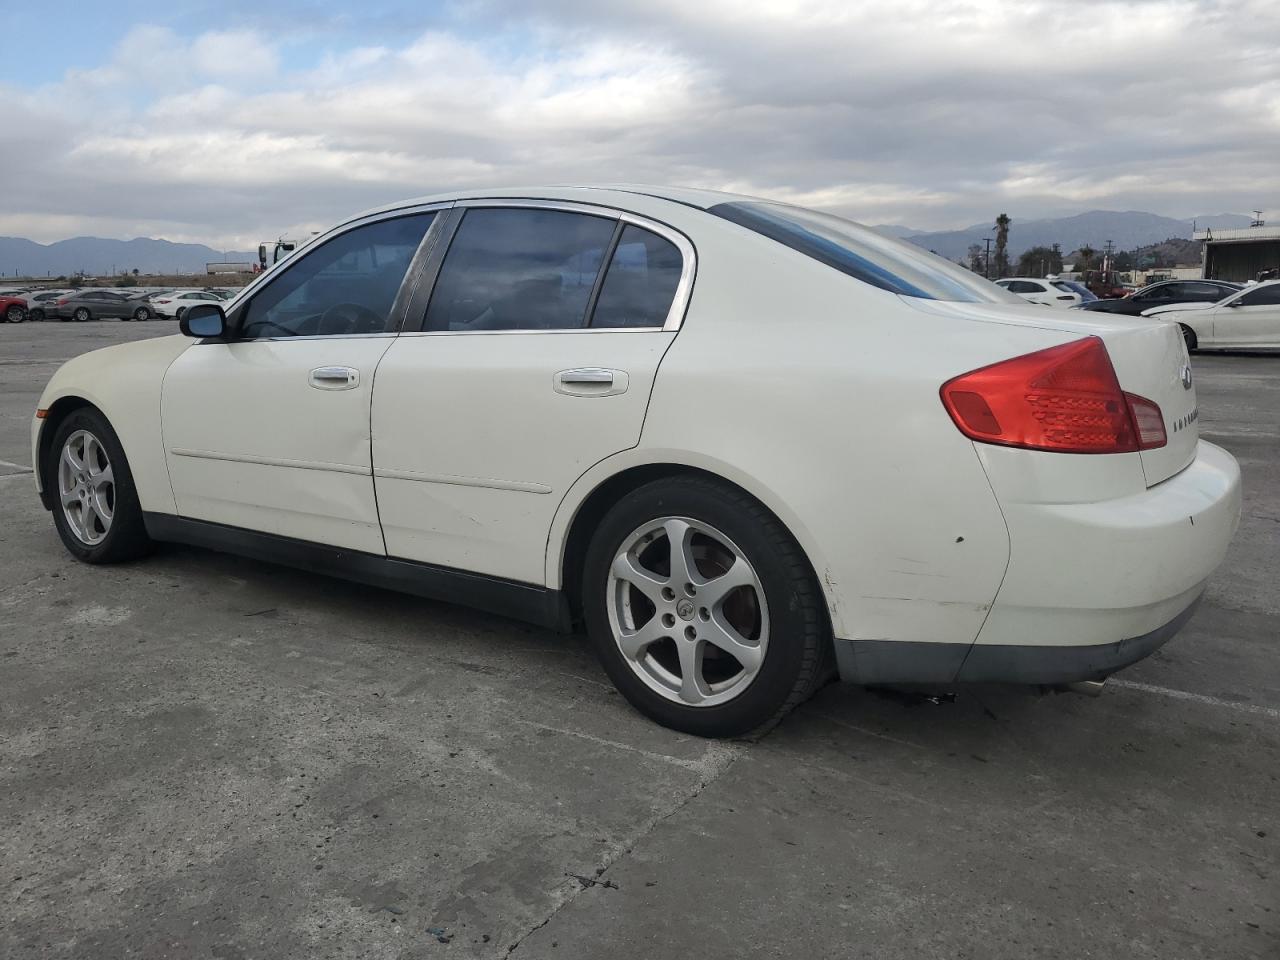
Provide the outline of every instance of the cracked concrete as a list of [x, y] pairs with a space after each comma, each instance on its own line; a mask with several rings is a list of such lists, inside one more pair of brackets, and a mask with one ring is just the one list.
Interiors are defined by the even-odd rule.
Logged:
[[0, 957], [9, 958], [480, 958], [1005, 957], [1280, 957], [1280, 659], [1280, 599], [1275, 590], [1280, 518], [1280, 359], [1209, 356], [1195, 360], [1204, 432], [1237, 453], [1246, 473], [1245, 517], [1227, 563], [1186, 632], [1096, 700], [983, 688], [940, 706], [831, 686], [758, 744], [712, 744], [663, 730], [636, 716], [611, 689], [583, 642], [468, 611], [195, 550], [171, 548], [138, 565], [88, 569], [65, 555], [32, 491], [25, 430], [53, 359], [106, 343], [170, 331], [172, 324], [0, 325], [0, 462], [0, 509]]

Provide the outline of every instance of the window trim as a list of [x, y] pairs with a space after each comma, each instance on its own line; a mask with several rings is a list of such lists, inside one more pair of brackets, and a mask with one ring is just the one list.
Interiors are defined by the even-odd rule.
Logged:
[[[697, 260], [695, 246], [686, 235], [667, 224], [619, 208], [574, 201], [496, 197], [460, 200], [450, 204], [450, 216], [437, 219], [448, 222], [419, 279], [419, 285], [410, 298], [407, 315], [399, 335], [419, 337], [461, 336], [562, 335], [676, 332], [680, 329], [687, 311], [696, 274]], [[598, 292], [595, 288], [585, 318], [585, 326], [553, 329], [469, 330], [423, 330], [427, 306], [433, 292], [450, 245], [466, 211], [474, 208], [501, 208], [557, 210], [593, 216], [635, 226], [652, 232], [675, 245], [682, 257], [681, 274], [667, 315], [662, 325], [643, 327], [603, 328], [591, 326]], [[602, 260], [596, 286], [600, 286], [608, 265], [608, 258]], [[615, 228], [613, 243], [621, 232]]]
[[[440, 211], [447, 211], [454, 206], [453, 200], [404, 207], [369, 215], [341, 223], [308, 241], [300, 251], [300, 256], [288, 258], [279, 269], [269, 269], [243, 288], [231, 300], [222, 302], [229, 329], [236, 333], [229, 340], [234, 343], [281, 342], [312, 340], [385, 338], [397, 336], [403, 329], [410, 299], [405, 292], [412, 293], [412, 284], [418, 280], [425, 254], [429, 252], [433, 234], [438, 235], [438, 225], [447, 218]], [[238, 336], [244, 310], [263, 289], [286, 273], [319, 247], [353, 230], [372, 224], [425, 213], [437, 213], [410, 261], [392, 305], [390, 329], [381, 332], [360, 334], [317, 334], [293, 336], [249, 337]]]

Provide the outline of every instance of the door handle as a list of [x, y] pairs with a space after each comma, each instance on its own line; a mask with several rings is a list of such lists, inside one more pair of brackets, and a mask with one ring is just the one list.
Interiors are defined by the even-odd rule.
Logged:
[[614, 372], [608, 369], [600, 368], [579, 368], [574, 370], [563, 371], [560, 375], [560, 382], [566, 384], [607, 384], [612, 385], [614, 381]]
[[359, 371], [353, 368], [344, 366], [322, 366], [311, 370], [308, 377], [309, 385], [315, 388], [325, 390], [345, 390], [355, 388], [359, 383]]
[[617, 395], [625, 392], [629, 385], [629, 375], [624, 371], [599, 367], [584, 367], [557, 372], [553, 379], [553, 388], [559, 393], [572, 396], [593, 397], [603, 397]]

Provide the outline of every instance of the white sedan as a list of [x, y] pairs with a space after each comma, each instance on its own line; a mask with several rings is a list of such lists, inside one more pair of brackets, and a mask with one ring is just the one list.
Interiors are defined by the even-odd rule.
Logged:
[[1273, 280], [1245, 287], [1215, 303], [1179, 304], [1149, 309], [1143, 315], [1177, 323], [1182, 331], [1189, 350], [1224, 349], [1280, 349], [1280, 280]]
[[1012, 277], [996, 280], [997, 285], [1032, 303], [1063, 308], [1068, 308], [1076, 306], [1083, 302], [1083, 296], [1064, 281], [1053, 279]]
[[1036, 308], [926, 251], [829, 214], [721, 193], [639, 186], [478, 191], [406, 202], [345, 220], [227, 302], [191, 306], [177, 335], [107, 348], [66, 362], [43, 392], [31, 427], [37, 486], [68, 551], [90, 564], [137, 558], [157, 540], [185, 542], [479, 607], [566, 631], [584, 625], [608, 674], [635, 707], [670, 727], [711, 737], [765, 730], [834, 674], [857, 684], [999, 682], [1057, 685], [1099, 680], [1154, 651], [1186, 623], [1237, 527], [1241, 482], [1234, 458], [1198, 437], [1196, 397], [1182, 340], [1169, 323]]
[[180, 319], [189, 307], [197, 303], [221, 302], [226, 298], [213, 292], [201, 290], [174, 290], [148, 299], [148, 301], [154, 314], [159, 317], [169, 319]]

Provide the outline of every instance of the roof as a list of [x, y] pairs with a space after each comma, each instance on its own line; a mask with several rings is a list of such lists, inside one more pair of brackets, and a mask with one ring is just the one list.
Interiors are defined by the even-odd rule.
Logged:
[[1236, 242], [1265, 241], [1280, 240], [1280, 225], [1265, 226], [1220, 230], [1207, 229], [1194, 231], [1193, 239], [1217, 243]]
[[448, 201], [499, 198], [579, 201], [589, 203], [611, 199], [600, 195], [613, 194], [612, 202], [618, 202], [622, 195], [629, 194], [669, 201], [705, 210], [719, 203], [765, 199], [707, 189], [639, 184], [577, 184], [567, 185], [514, 186], [458, 190], [411, 198], [365, 211], [344, 221], [349, 222], [365, 217], [408, 207]]

